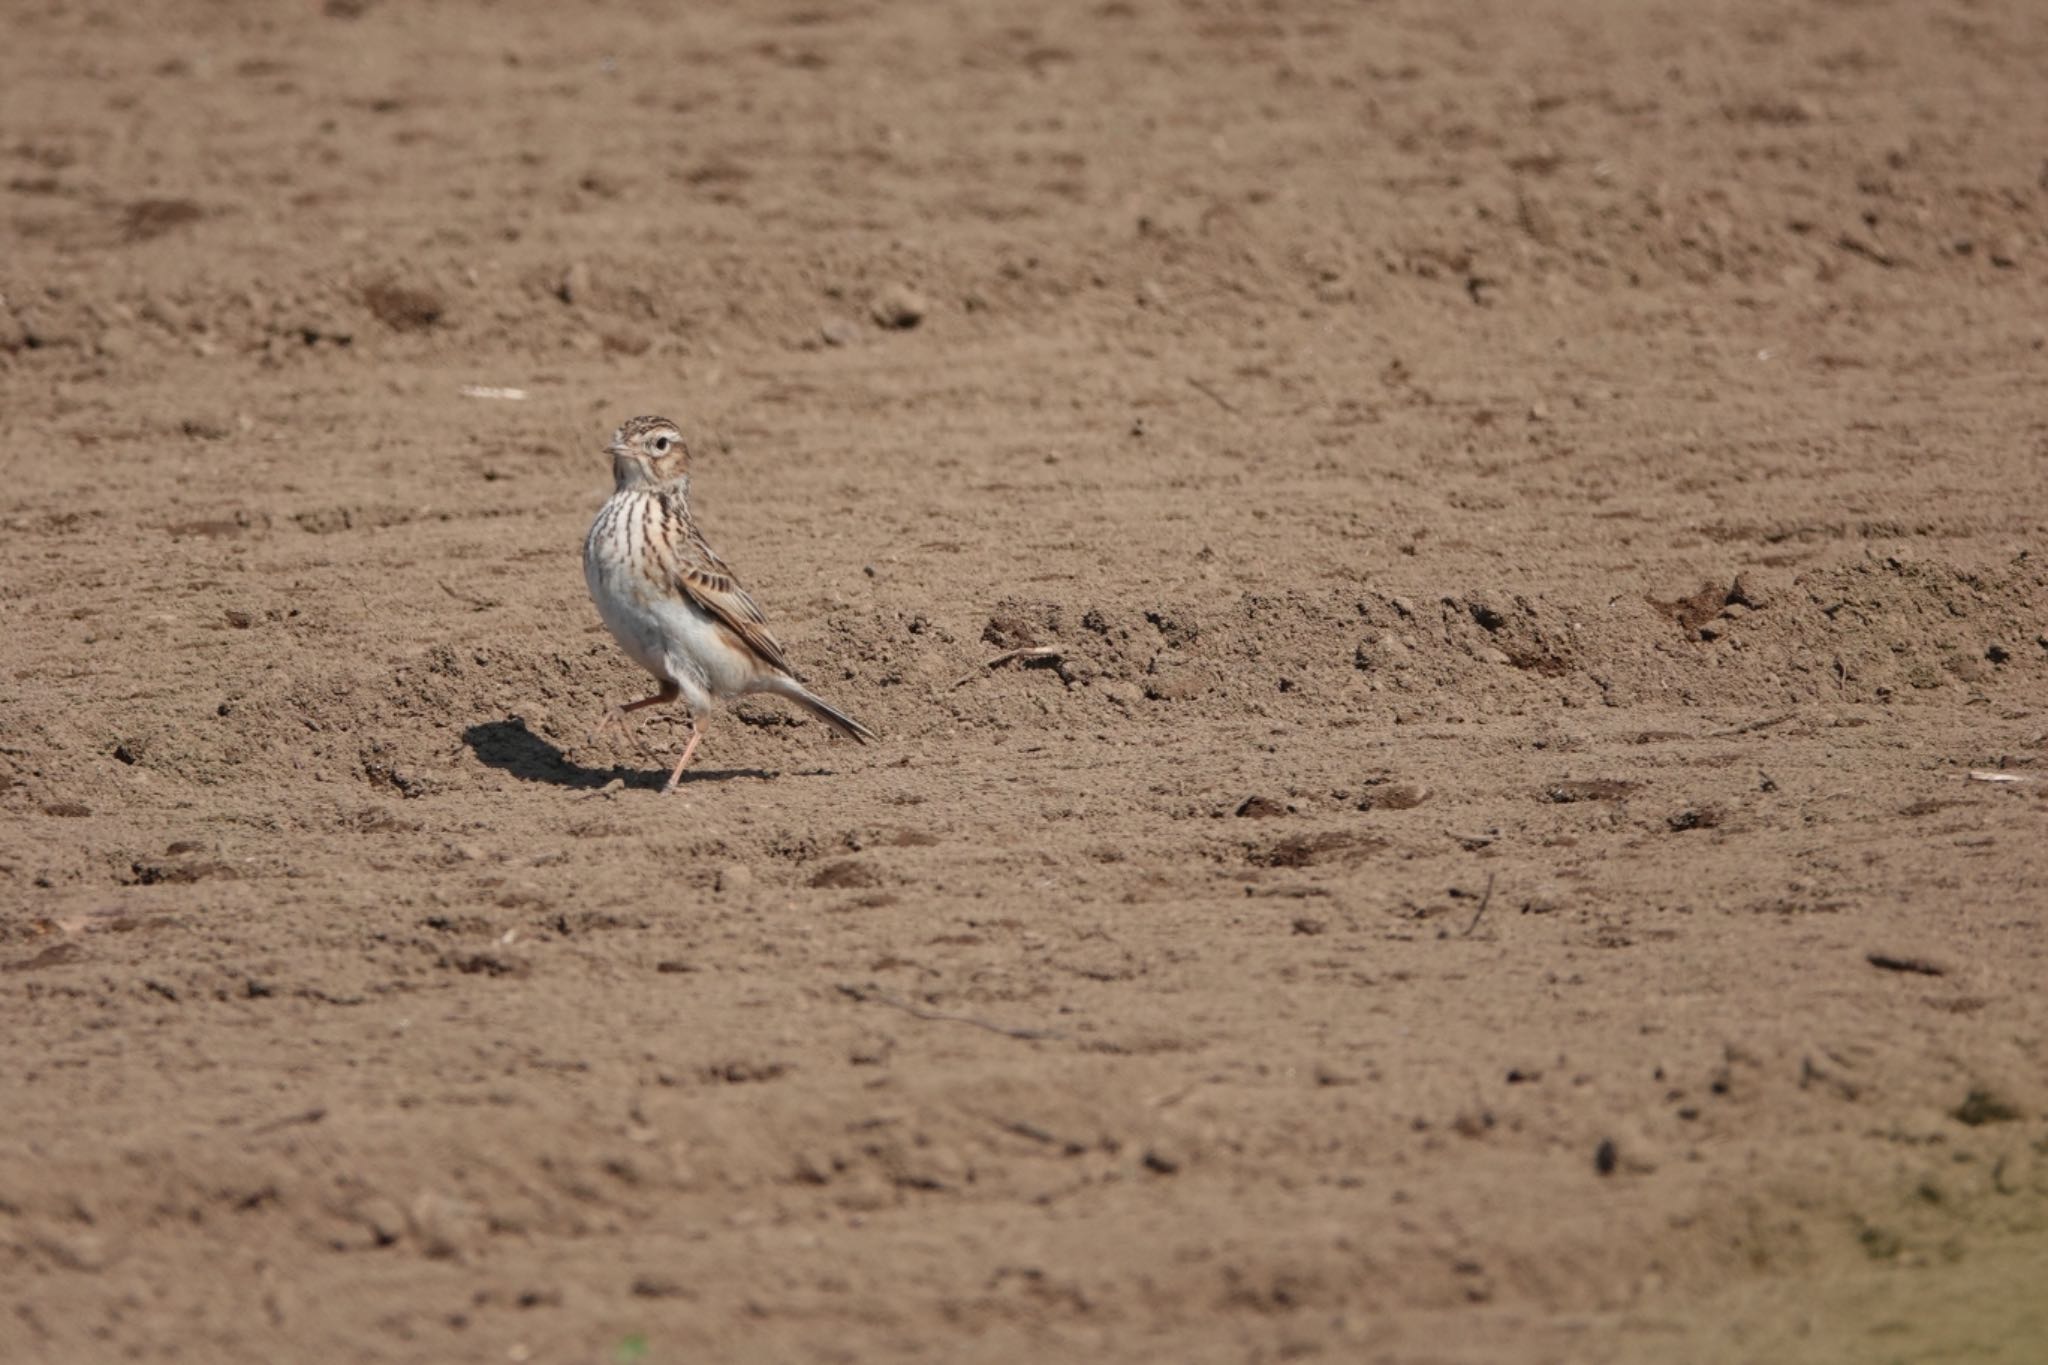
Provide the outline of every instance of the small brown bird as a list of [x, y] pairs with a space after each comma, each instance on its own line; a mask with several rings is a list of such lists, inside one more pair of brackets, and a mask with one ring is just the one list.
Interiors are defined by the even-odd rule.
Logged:
[[663, 790], [673, 792], [700, 741], [707, 715], [715, 704], [747, 693], [766, 692], [796, 701], [846, 736], [865, 743], [876, 734], [807, 690], [793, 672], [757, 604], [699, 534], [688, 504], [690, 452], [677, 426], [666, 418], [642, 415], [624, 422], [609, 443], [616, 489], [598, 513], [585, 539], [583, 562], [589, 592], [607, 628], [628, 655], [657, 678], [661, 689], [653, 696], [619, 706], [598, 729], [625, 724], [632, 711], [681, 699], [692, 714], [691, 735]]

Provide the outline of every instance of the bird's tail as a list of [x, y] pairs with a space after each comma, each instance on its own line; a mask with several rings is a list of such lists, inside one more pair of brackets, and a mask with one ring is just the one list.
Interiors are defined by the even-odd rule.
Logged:
[[845, 736], [863, 744], [878, 740], [877, 733], [848, 716], [791, 679], [779, 678], [763, 690], [769, 690], [801, 705]]

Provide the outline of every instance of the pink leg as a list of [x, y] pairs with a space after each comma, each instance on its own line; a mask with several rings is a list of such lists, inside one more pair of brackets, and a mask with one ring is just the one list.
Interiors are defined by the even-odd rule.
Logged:
[[629, 723], [627, 718], [633, 712], [652, 706], [671, 703], [679, 697], [681, 691], [672, 683], [664, 683], [660, 691], [653, 696], [615, 707], [599, 724], [592, 733], [591, 742], [596, 743], [610, 727], [616, 726], [632, 734], [644, 752], [653, 753], [644, 738]]
[[684, 769], [690, 760], [702, 736], [703, 718], [693, 716], [691, 735], [663, 790], [664, 795], [673, 793], [676, 789]]

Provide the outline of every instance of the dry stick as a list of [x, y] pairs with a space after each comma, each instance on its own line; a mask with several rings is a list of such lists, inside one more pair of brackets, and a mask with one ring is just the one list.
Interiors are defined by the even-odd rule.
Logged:
[[1151, 1107], [1164, 1109], [1177, 1104], [1205, 1084], [1221, 1082], [1224, 1078], [1221, 1074], [1212, 1074], [1197, 1078], [1171, 1091], [1165, 1093], [1149, 1101]]
[[1749, 723], [1730, 729], [1710, 733], [1705, 737], [1712, 738], [1734, 737], [1773, 727], [1795, 718], [1797, 712], [1789, 712], [1777, 716]]
[[1475, 932], [1489, 905], [1497, 873], [1489, 873], [1489, 878], [1474, 916], [1461, 936], [1469, 937]]
[[1198, 391], [1211, 399], [1226, 411], [1234, 415], [1241, 415], [1240, 410], [1212, 387], [1200, 379], [1189, 377], [1187, 382]]
[[437, 584], [451, 597], [479, 611], [501, 605], [499, 600], [478, 597], [459, 592], [445, 581], [441, 581]]
[[[1058, 658], [1064, 654], [1060, 646], [1033, 646], [1010, 650], [985, 662], [983, 669], [992, 669], [1016, 660], [1042, 658]], [[978, 674], [971, 672], [955, 682], [954, 688], [963, 686], [974, 679]]]
[[264, 1135], [294, 1126], [318, 1123], [327, 1116], [327, 1109], [323, 1106], [315, 1106], [301, 1112], [275, 1119], [259, 1125], [249, 1130], [250, 1136]]
[[1870, 965], [1884, 970], [1940, 977], [1946, 975], [1946, 969], [1938, 964], [1922, 958], [1896, 955], [1876, 951], [1866, 952], [1866, 960]]
[[986, 1115], [989, 1121], [1002, 1130], [1044, 1145], [1067, 1145], [1054, 1134], [1038, 1126], [1022, 1120], [1004, 1119]]
[[975, 1016], [932, 1010], [901, 999], [870, 986], [866, 987], [841, 982], [836, 988], [843, 994], [859, 1002], [882, 1004], [901, 1011], [921, 1020], [962, 1023], [1005, 1036], [1029, 1041], [1062, 1039], [1066, 1036], [1058, 1031], [1004, 1026]]

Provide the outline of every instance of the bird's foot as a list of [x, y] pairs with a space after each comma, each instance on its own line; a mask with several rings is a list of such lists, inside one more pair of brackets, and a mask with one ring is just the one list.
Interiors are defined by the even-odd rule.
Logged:
[[651, 758], [659, 756], [633, 722], [630, 714], [634, 707], [625, 703], [610, 709], [590, 734], [590, 743], [595, 746], [602, 742], [608, 733], [615, 730], [632, 737], [644, 755]]

